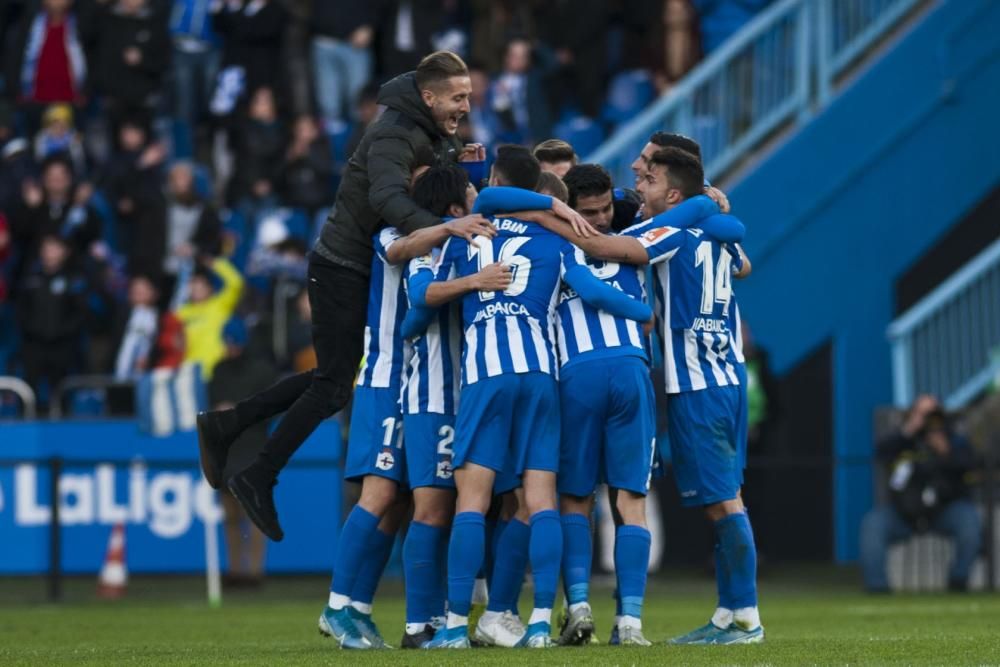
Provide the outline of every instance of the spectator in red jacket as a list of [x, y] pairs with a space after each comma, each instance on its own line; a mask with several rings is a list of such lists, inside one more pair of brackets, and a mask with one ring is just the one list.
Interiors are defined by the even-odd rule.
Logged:
[[82, 103], [87, 72], [87, 65], [76, 14], [72, 10], [73, 0], [43, 0], [38, 11], [25, 13], [19, 26], [14, 33], [8, 52], [5, 56], [7, 85], [20, 104], [33, 106], [34, 126], [30, 130], [35, 130], [42, 105], [57, 102]]

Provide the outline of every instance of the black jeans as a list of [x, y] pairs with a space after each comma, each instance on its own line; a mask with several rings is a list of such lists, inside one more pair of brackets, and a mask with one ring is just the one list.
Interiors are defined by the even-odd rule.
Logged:
[[368, 300], [369, 277], [357, 271], [333, 263], [314, 253], [310, 253], [307, 289], [312, 312], [312, 336], [317, 358], [317, 368], [285, 378], [267, 389], [240, 402], [235, 408], [240, 424], [244, 428], [284, 412], [285, 416], [268, 440], [257, 462], [277, 475], [294, 453], [322, 421], [341, 410], [349, 401], [363, 352], [363, 342]]

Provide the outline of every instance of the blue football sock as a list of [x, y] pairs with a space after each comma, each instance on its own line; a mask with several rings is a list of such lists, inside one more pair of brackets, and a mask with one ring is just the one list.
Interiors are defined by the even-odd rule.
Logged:
[[568, 604], [589, 602], [589, 581], [591, 572], [592, 550], [591, 528], [588, 517], [582, 514], [574, 513], [561, 515], [563, 538], [562, 574]]
[[615, 546], [615, 565], [621, 612], [620, 615], [641, 618], [641, 614], [647, 577], [651, 540], [650, 532], [644, 527], [632, 525], [624, 525], [617, 528]]
[[500, 535], [507, 522], [497, 519], [492, 519], [487, 516], [485, 524], [485, 549], [483, 564], [476, 578], [486, 578], [488, 590], [492, 585], [492, 574], [494, 567], [496, 548]]
[[744, 513], [729, 515], [714, 523], [718, 541], [721, 546], [722, 558], [729, 581], [730, 609], [738, 609], [757, 606], [756, 574], [757, 558], [753, 535], [748, 516]]
[[615, 603], [615, 617], [622, 617], [622, 608], [621, 597], [619, 593], [619, 589], [616, 583], [616, 587], [613, 592], [613, 596]]
[[515, 609], [518, 596], [528, 562], [529, 543], [532, 529], [526, 524], [513, 518], [503, 529], [498, 540], [488, 606], [487, 610], [501, 612]]
[[439, 590], [439, 543], [444, 533], [443, 529], [414, 521], [409, 526], [403, 548], [403, 563], [405, 582], [406, 612], [406, 623], [430, 623], [431, 616], [440, 615], [440, 610], [435, 607], [435, 599]]
[[369, 538], [369, 549], [359, 570], [351, 594], [351, 601], [366, 604], [372, 604], [378, 586], [392, 552], [395, 541], [395, 534], [388, 534], [376, 529]]
[[461, 616], [468, 616], [471, 606], [471, 601], [476, 575], [483, 563], [485, 540], [485, 520], [483, 514], [476, 512], [464, 512], [456, 515], [452, 528], [448, 554], [448, 594], [449, 612]]
[[534, 607], [538, 609], [551, 609], [554, 603], [562, 557], [562, 539], [560, 517], [556, 510], [543, 510], [532, 515], [530, 520], [531, 530], [529, 549], [529, 554], [535, 588]]
[[732, 597], [730, 593], [730, 582], [728, 570], [724, 561], [721, 543], [716, 539], [714, 550], [715, 572], [717, 585], [718, 601], [717, 607], [732, 610]]
[[331, 592], [350, 597], [369, 548], [372, 535], [377, 529], [379, 518], [357, 505], [352, 510], [343, 526], [338, 539], [337, 551], [334, 564]]
[[435, 580], [435, 589], [433, 599], [432, 612], [432, 616], [444, 616], [446, 612], [448, 587], [447, 571], [450, 528], [444, 531], [443, 529], [437, 544], [437, 576]]

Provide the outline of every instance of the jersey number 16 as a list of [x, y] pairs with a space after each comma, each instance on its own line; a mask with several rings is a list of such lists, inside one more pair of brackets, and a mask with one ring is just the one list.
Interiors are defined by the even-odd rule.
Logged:
[[[517, 296], [524, 292], [527, 287], [532, 263], [530, 259], [516, 253], [522, 246], [529, 241], [531, 237], [515, 237], [505, 240], [500, 247], [498, 256], [495, 260], [493, 242], [477, 236], [476, 242], [470, 243], [468, 257], [470, 261], [476, 259], [478, 270], [482, 270], [488, 265], [499, 262], [508, 266], [512, 274], [512, 280], [509, 286], [502, 293], [507, 296]], [[488, 301], [495, 298], [495, 291], [479, 291], [480, 301]]]

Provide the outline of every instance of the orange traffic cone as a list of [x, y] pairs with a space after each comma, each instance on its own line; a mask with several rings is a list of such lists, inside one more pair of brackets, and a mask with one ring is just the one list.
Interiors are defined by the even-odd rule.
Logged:
[[127, 581], [127, 569], [125, 563], [125, 536], [123, 523], [118, 523], [113, 527], [105, 560], [99, 575], [97, 591], [98, 597], [106, 599], [116, 599], [122, 597], [125, 593]]

